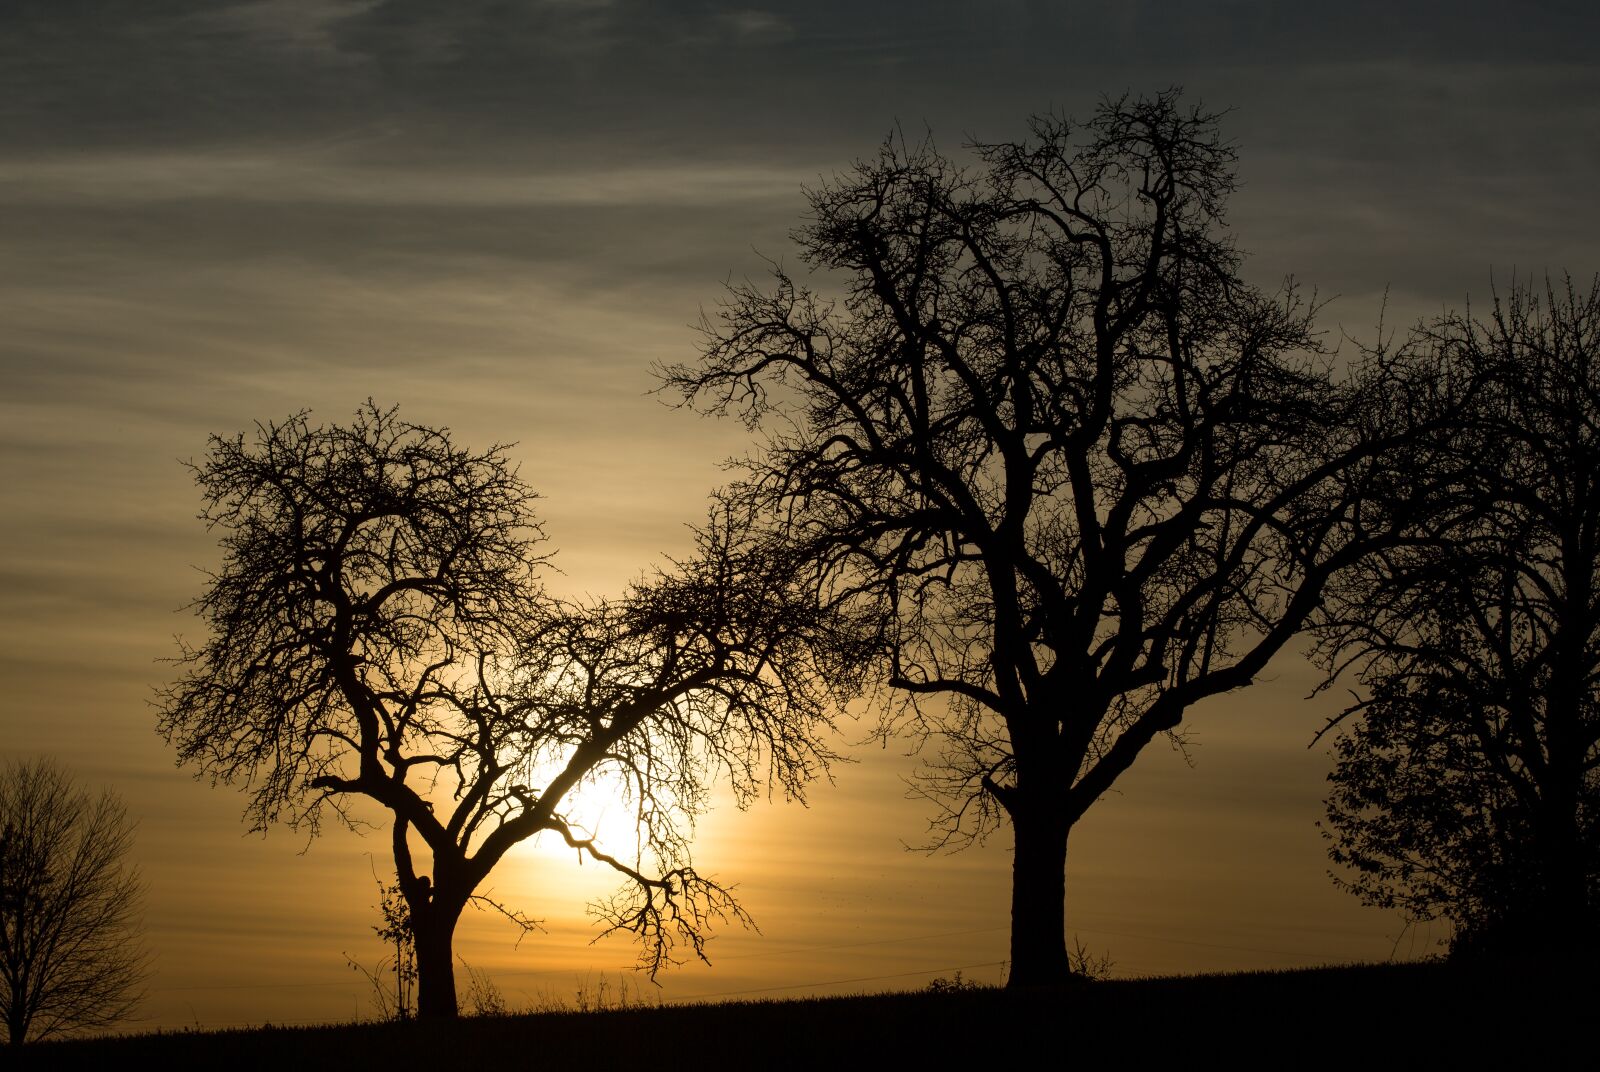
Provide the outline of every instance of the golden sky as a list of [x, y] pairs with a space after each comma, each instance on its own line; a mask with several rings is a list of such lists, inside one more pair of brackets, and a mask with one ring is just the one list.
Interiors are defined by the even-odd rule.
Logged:
[[[1017, 138], [1029, 113], [1053, 106], [1087, 115], [1099, 93], [1179, 85], [1229, 115], [1244, 184], [1230, 217], [1254, 279], [1269, 285], [1290, 272], [1331, 299], [1323, 325], [1370, 341], [1386, 287], [1391, 327], [1489, 293], [1491, 273], [1592, 272], [1600, 229], [1595, 15], [1533, 5], [1513, 23], [1504, 5], [1351, 4], [1315, 14], [1264, 1], [1226, 5], [999, 3], [980, 19], [958, 4], [687, 5], [633, 2], [425, 3], [420, 0], [173, 0], [6, 5], [0, 22], [0, 600], [0, 753], [54, 755], [85, 781], [120, 791], [140, 825], [136, 859], [149, 883], [146, 938], [157, 959], [145, 1026], [332, 1020], [372, 1010], [344, 955], [375, 963], [373, 864], [383, 874], [386, 839], [349, 834], [244, 836], [241, 793], [191, 781], [156, 735], [150, 690], [168, 678], [175, 633], [199, 633], [184, 608], [219, 557], [182, 460], [201, 456], [207, 439], [309, 407], [319, 421], [345, 421], [367, 396], [475, 447], [511, 441], [564, 571], [551, 587], [605, 596], [686, 543], [724, 459], [748, 444], [740, 428], [669, 409], [651, 394], [650, 365], [694, 356], [694, 322], [729, 278], [760, 277], [765, 256], [795, 261], [787, 236], [805, 209], [800, 186], [870, 153], [896, 121], [954, 151], [968, 138]], [[1126, 974], [1298, 965], [1423, 954], [1433, 942], [1333, 888], [1318, 833], [1325, 751], [1306, 747], [1341, 695], [1304, 699], [1317, 680], [1309, 665], [1285, 656], [1258, 685], [1193, 711], [1194, 764], [1156, 744], [1075, 832], [1069, 855], [1069, 928]], [[762, 934], [723, 928], [706, 966], [662, 976], [662, 999], [920, 987], [936, 974], [998, 980], [1006, 948], [1009, 860], [1004, 836], [963, 855], [914, 854], [927, 812], [903, 793], [911, 759], [865, 747], [802, 807], [718, 808], [701, 827], [696, 864], [738, 884]], [[566, 852], [524, 848], [492, 880], [496, 897], [547, 921], [548, 932], [522, 941], [490, 916], [465, 920], [456, 947], [518, 1003], [626, 970], [634, 950], [620, 938], [593, 946], [583, 903], [614, 884]]]

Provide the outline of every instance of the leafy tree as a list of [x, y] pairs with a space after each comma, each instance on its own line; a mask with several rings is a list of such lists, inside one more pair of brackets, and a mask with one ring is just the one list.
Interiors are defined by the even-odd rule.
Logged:
[[[454, 445], [446, 432], [407, 423], [369, 403], [348, 426], [313, 427], [305, 414], [257, 428], [254, 437], [213, 438], [208, 458], [193, 469], [207, 501], [202, 519], [222, 533], [225, 561], [196, 606], [212, 631], [208, 642], [181, 654], [185, 675], [160, 695], [160, 730], [201, 776], [246, 784], [251, 796], [246, 815], [256, 830], [278, 821], [316, 831], [326, 809], [354, 825], [351, 802], [364, 799], [389, 810], [396, 872], [414, 933], [419, 1016], [456, 1015], [452, 934], [467, 903], [490, 904], [477, 890], [512, 846], [546, 831], [626, 877], [626, 889], [598, 910], [608, 931], [629, 930], [643, 938], [643, 964], [653, 972], [672, 960], [681, 942], [703, 957], [704, 927], [714, 918], [746, 918], [726, 888], [692, 867], [683, 827], [702, 808], [712, 779], [722, 776], [744, 802], [773, 782], [795, 795], [831, 758], [816, 736], [825, 726], [829, 686], [849, 682], [851, 656], [830, 647], [828, 617], [790, 592], [791, 569], [775, 550], [752, 542], [723, 514], [699, 533], [698, 556], [636, 583], [622, 599], [590, 605], [563, 603], [544, 594], [535, 575], [544, 558], [530, 492], [499, 447], [477, 454]], [[632, 807], [639, 838], [634, 853], [608, 853], [567, 816], [575, 791], [598, 780], [612, 786]]]
[[120, 800], [108, 791], [95, 798], [76, 788], [68, 775], [50, 760], [10, 761], [0, 773], [0, 1012], [10, 1045], [109, 1026], [128, 1016], [142, 1000], [148, 962], [137, 937], [142, 890], [138, 872], [124, 862], [133, 840], [133, 827]]
[[1322, 657], [1332, 673], [1351, 669], [1365, 695], [1340, 718], [1328, 807], [1329, 854], [1346, 869], [1335, 879], [1371, 904], [1401, 908], [1414, 920], [1444, 919], [1453, 927], [1453, 954], [1569, 956], [1595, 947], [1600, 892], [1600, 285], [1579, 293], [1568, 278], [1561, 287], [1515, 283], [1486, 320], [1452, 312], [1420, 328], [1409, 343], [1410, 358], [1431, 368], [1442, 388], [1461, 398], [1462, 418], [1437, 445], [1434, 463], [1459, 473], [1455, 495], [1423, 518], [1410, 545], [1371, 559], [1342, 579], [1322, 631]]
[[1236, 161], [1212, 114], [1183, 106], [1173, 90], [1151, 99], [1106, 100], [1087, 124], [1040, 116], [1025, 142], [976, 146], [976, 169], [892, 137], [877, 157], [811, 192], [809, 222], [794, 234], [823, 291], [776, 267], [773, 286], [736, 285], [708, 333], [702, 362], [663, 370], [664, 385], [707, 412], [740, 415], [765, 441], [732, 494], [769, 518], [810, 555], [819, 592], [881, 623], [883, 679], [898, 692], [883, 732], [905, 724], [942, 746], [919, 783], [940, 806], [939, 844], [982, 838], [1004, 820], [1014, 829], [1012, 984], [1059, 983], [1070, 975], [1063, 914], [1068, 833], [1153, 739], [1174, 735], [1191, 703], [1246, 685], [1302, 626], [1332, 572], [1359, 555], [1383, 521], [1361, 515], [1385, 423], [1406, 428], [1405, 394], [1383, 393], [1383, 368], [1368, 369], [1367, 396], [1333, 381], [1313, 328], [1313, 307], [1292, 285], [1268, 295], [1240, 278], [1241, 258], [1222, 226]]

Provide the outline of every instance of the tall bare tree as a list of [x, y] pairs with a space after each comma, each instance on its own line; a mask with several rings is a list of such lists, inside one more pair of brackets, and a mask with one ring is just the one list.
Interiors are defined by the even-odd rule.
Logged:
[[1412, 540], [1340, 577], [1321, 627], [1321, 656], [1332, 673], [1347, 672], [1361, 685], [1361, 699], [1339, 718], [1328, 811], [1332, 858], [1346, 867], [1337, 879], [1369, 903], [1402, 909], [1414, 920], [1444, 919], [1451, 927], [1453, 954], [1587, 957], [1600, 941], [1600, 280], [1583, 293], [1568, 279], [1539, 288], [1516, 280], [1484, 319], [1453, 312], [1420, 327], [1407, 344], [1411, 360], [1431, 370], [1441, 389], [1459, 397], [1460, 418], [1435, 438], [1433, 470], [1450, 465], [1459, 475], [1452, 497], [1418, 518]]
[[1384, 423], [1405, 424], [1403, 394], [1384, 394], [1381, 369], [1369, 370], [1365, 397], [1333, 380], [1313, 327], [1313, 308], [1292, 285], [1264, 294], [1240, 278], [1241, 259], [1222, 226], [1236, 161], [1213, 116], [1169, 92], [1147, 99], [1107, 100], [1086, 124], [1036, 117], [1028, 141], [976, 146], [977, 168], [961, 166], [924, 144], [892, 138], [877, 156], [811, 192], [809, 220], [795, 235], [820, 291], [778, 267], [772, 287], [736, 286], [708, 332], [702, 362], [663, 370], [664, 385], [707, 412], [737, 414], [766, 437], [734, 494], [756, 505], [811, 554], [821, 592], [879, 616], [885, 678], [904, 701], [893, 710], [942, 746], [921, 784], [941, 806], [942, 843], [984, 836], [1004, 820], [1014, 829], [1011, 983], [1056, 984], [1070, 973], [1063, 926], [1068, 833], [1153, 739], [1174, 733], [1193, 702], [1247, 685], [1305, 622], [1330, 574], [1359, 554], [1370, 519], [1360, 515]]
[[95, 798], [76, 787], [67, 773], [50, 760], [10, 761], [0, 773], [0, 1017], [11, 1045], [110, 1026], [130, 1015], [142, 999], [149, 965], [138, 935], [142, 890], [138, 871], [125, 861], [133, 841], [133, 826], [120, 799], [108, 791]]
[[[477, 454], [455, 446], [445, 432], [410, 424], [369, 404], [349, 426], [314, 427], [303, 414], [243, 437], [213, 439], [208, 458], [194, 470], [208, 502], [202, 518], [223, 533], [224, 563], [197, 604], [212, 636], [180, 657], [186, 675], [161, 694], [161, 730], [199, 774], [249, 786], [248, 818], [258, 830], [280, 820], [315, 831], [326, 808], [351, 821], [350, 803], [363, 798], [390, 811], [394, 862], [414, 933], [420, 1017], [452, 1017], [457, 1009], [451, 943], [457, 920], [493, 869], [516, 844], [546, 831], [625, 877], [625, 890], [600, 910], [610, 929], [638, 933], [651, 971], [670, 961], [679, 942], [703, 956], [704, 925], [712, 918], [743, 915], [726, 888], [692, 867], [682, 824], [705, 805], [708, 785], [720, 775], [744, 801], [771, 781], [792, 795], [824, 768], [829, 688], [851, 679], [853, 658], [829, 645], [828, 613], [792, 596], [791, 571], [776, 550], [753, 541], [723, 514], [700, 532], [698, 556], [638, 582], [619, 600], [583, 606], [553, 601], [538, 586], [540, 530], [530, 511], [533, 498], [499, 447]], [[567, 815], [576, 790], [599, 779], [629, 801], [639, 835], [633, 852], [608, 852]]]

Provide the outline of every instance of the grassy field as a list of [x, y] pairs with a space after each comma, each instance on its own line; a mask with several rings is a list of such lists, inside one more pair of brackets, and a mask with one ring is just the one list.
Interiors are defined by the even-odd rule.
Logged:
[[954, 1068], [996, 1061], [1001, 1068], [1188, 1062], [1253, 1067], [1443, 1067], [1504, 1059], [1526, 1069], [1592, 1067], [1600, 1021], [1594, 976], [1562, 980], [1545, 973], [1462, 971], [1439, 964], [1407, 964], [1099, 982], [1059, 991], [1015, 992], [987, 989], [521, 1015], [460, 1021], [446, 1025], [379, 1024], [156, 1034], [43, 1044], [26, 1050], [12, 1067], [284, 1069], [579, 1068], [679, 1069], [826, 1068], [861, 1061], [892, 1067]]

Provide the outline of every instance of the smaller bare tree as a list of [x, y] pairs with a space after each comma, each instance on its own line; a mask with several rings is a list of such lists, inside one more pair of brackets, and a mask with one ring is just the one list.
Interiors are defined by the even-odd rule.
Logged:
[[[373, 998], [381, 1020], [403, 1021], [412, 1019], [416, 1012], [415, 994], [417, 979], [414, 930], [409, 909], [398, 879], [390, 885], [375, 876], [380, 902], [377, 907], [383, 919], [382, 925], [371, 928], [381, 941], [394, 947], [394, 953], [381, 959], [372, 971], [345, 953], [348, 967], [364, 976], [371, 986]], [[384, 977], [391, 967], [394, 975], [393, 985], [386, 984]]]
[[10, 1045], [109, 1026], [129, 1015], [142, 998], [148, 960], [136, 934], [140, 918], [141, 885], [137, 869], [123, 865], [134, 834], [121, 800], [108, 791], [95, 798], [77, 788], [67, 773], [49, 759], [8, 763], [0, 774], [0, 1013]]
[[[594, 910], [607, 932], [631, 932], [643, 941], [642, 966], [654, 973], [686, 949], [701, 957], [709, 921], [746, 918], [728, 888], [691, 866], [687, 840], [715, 781], [727, 783], [741, 804], [773, 788], [795, 797], [828, 766], [830, 713], [853, 691], [864, 658], [853, 620], [796, 588], [794, 554], [724, 507], [698, 532], [695, 555], [634, 583], [622, 598], [579, 604], [555, 600], [538, 583], [542, 535], [532, 511], [533, 494], [500, 446], [479, 454], [454, 445], [447, 431], [412, 424], [368, 401], [348, 426], [314, 426], [305, 413], [257, 428], [255, 437], [216, 438], [195, 473], [207, 501], [202, 518], [222, 535], [225, 561], [196, 605], [211, 633], [203, 645], [182, 650], [183, 679], [158, 693], [161, 731], [199, 775], [249, 788], [248, 820], [259, 831], [278, 821], [316, 833], [325, 808], [353, 827], [363, 801], [388, 810], [396, 876], [414, 942], [417, 1016], [448, 1019], [458, 1014], [452, 941], [466, 905], [500, 909], [526, 930], [533, 922], [479, 892], [496, 866], [519, 844], [546, 833], [623, 877], [627, 889]], [[574, 816], [579, 794], [603, 785], [631, 811], [634, 849], [603, 846]]]

